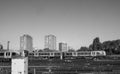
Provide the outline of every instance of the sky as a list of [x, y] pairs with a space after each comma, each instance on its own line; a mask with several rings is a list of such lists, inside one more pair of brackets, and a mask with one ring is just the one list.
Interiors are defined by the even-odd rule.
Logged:
[[95, 37], [99, 37], [101, 42], [109, 40], [113, 40], [120, 39], [120, 0], [0, 0], [0, 43], [3, 44], [4, 48], [8, 48], [5, 46], [7, 45], [7, 41], [10, 41], [10, 49], [19, 49], [20, 45], [20, 37], [24, 34], [28, 34], [32, 36], [33, 40], [33, 46], [37, 48], [42, 49], [44, 48], [44, 39], [45, 35], [54, 34], [57, 38], [57, 48], [59, 42], [64, 42], [68, 44], [70, 46], [75, 49], [79, 49], [82, 46], [89, 46], [92, 42]]

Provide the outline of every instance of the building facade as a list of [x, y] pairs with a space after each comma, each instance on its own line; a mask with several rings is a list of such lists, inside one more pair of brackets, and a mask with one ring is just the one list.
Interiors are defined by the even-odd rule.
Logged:
[[67, 50], [67, 43], [59, 43], [59, 51], [64, 52], [68, 51]]
[[52, 35], [46, 35], [45, 38], [45, 48], [49, 48], [51, 50], [56, 50], [56, 36]]
[[12, 63], [11, 61], [12, 65], [11, 68], [12, 66], [11, 74], [28, 74], [28, 57], [18, 57], [16, 58], [12, 58]]
[[30, 52], [34, 51], [33, 50], [33, 40], [31, 36], [26, 34], [24, 34], [24, 35], [20, 37], [20, 50], [28, 50]]

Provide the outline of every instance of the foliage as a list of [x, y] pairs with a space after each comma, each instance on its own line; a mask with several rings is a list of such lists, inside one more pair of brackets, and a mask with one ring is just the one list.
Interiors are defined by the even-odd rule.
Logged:
[[103, 45], [102, 43], [103, 46], [104, 51], [105, 50], [107, 54], [120, 54], [120, 40], [114, 40], [112, 41], [107, 41], [103, 42]]
[[103, 41], [105, 42], [101, 43], [99, 37], [96, 37], [93, 41], [93, 43], [89, 45], [89, 49], [88, 47], [82, 47], [76, 51], [81, 51], [94, 50], [102, 50], [107, 51], [105, 52], [109, 55], [114, 54], [120, 54], [120, 39], [109, 41]]
[[99, 39], [99, 37], [96, 37], [93, 41], [93, 42], [89, 47], [90, 50], [102, 50], [102, 45]]
[[81, 48], [76, 51], [88, 51], [90, 49], [87, 47], [81, 47]]

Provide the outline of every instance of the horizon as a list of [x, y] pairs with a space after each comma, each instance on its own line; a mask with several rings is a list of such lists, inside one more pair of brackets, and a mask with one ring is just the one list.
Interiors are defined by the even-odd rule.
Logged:
[[33, 39], [33, 47], [40, 48], [38, 49], [43, 49], [44, 47], [44, 36], [47, 35], [52, 34], [56, 36], [57, 44], [57, 50], [58, 48], [58, 43], [60, 42], [64, 42], [66, 43], [73, 48], [77, 50], [78, 49], [82, 46], [86, 46], [88, 47], [91, 43], [92, 45], [93, 40], [95, 37], [99, 37], [101, 42], [105, 41], [112, 40], [120, 39], [120, 33], [119, 35], [120, 29], [120, 1], [118, 0], [70, 0], [33, 0], [35, 1], [29, 0], [0, 0], [0, 36], [0, 43], [5, 47], [3, 48], [7, 48], [7, 41], [10, 41], [10, 49], [19, 49], [20, 43], [20, 37], [24, 34], [29, 34]]
[[[81, 46], [77, 49], [72, 48], [71, 46], [67, 46], [67, 48], [70, 47], [75, 50], [77, 50], [81, 48], [82, 47], [89, 47], [90, 43], [88, 46]], [[35, 49], [43, 49], [41, 50], [45, 49], [45, 47], [43, 48], [39, 48], [33, 47], [33, 51]], [[116, 39], [112, 40], [105, 40], [108, 41], [120, 40], [120, 39]], [[59, 43], [65, 43], [63, 42], [59, 41], [61, 42], [57, 42], [56, 45], [59, 45]], [[28, 34], [24, 34], [21, 36], [26, 35], [27, 35], [32, 36]], [[92, 44], [94, 39], [97, 38], [96, 36], [92, 41], [91, 44]], [[101, 40], [98, 36], [98, 38], [99, 38], [101, 43], [105, 42], [106, 41], [101, 42]], [[7, 41], [6, 44], [6, 49], [5, 50], [7, 50]], [[10, 49], [9, 47], [9, 50], [17, 50], [15, 49]], [[60, 50], [58, 48], [59, 46], [55, 49], [58, 50]], [[4, 45], [1, 43], [0, 44], [2, 44], [3, 45], [3, 49], [4, 49]], [[20, 50], [20, 48], [16, 49], [19, 50]], [[51, 35], [50, 33], [49, 35]], [[46, 35], [45, 34], [45, 36], [46, 36]], [[54, 34], [54, 36], [55, 36], [55, 35]], [[33, 40], [33, 37], [32, 38]], [[34, 44], [33, 43], [33, 45], [34, 45]]]

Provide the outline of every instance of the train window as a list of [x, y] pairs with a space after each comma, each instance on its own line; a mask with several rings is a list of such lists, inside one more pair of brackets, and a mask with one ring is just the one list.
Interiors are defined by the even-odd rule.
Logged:
[[95, 52], [91, 53], [94, 55], [95, 55]]
[[50, 54], [53, 55], [53, 53]]
[[50, 55], [50, 53], [39, 53], [39, 55]]
[[80, 55], [80, 53], [77, 53], [77, 55]]
[[83, 55], [85, 53], [77, 53], [77, 55]]
[[41, 55], [41, 53], [38, 54]]
[[29, 53], [30, 56], [35, 55], [33, 53]]
[[50, 55], [50, 53], [47, 53], [47, 55]]
[[59, 53], [54, 53], [54, 55], [59, 56], [61, 54]]
[[0, 56], [4, 56], [4, 53], [0, 53]]
[[88, 52], [86, 52], [85, 55], [90, 55], [90, 53]]
[[72, 53], [66, 53], [66, 55], [72, 55]]
[[75, 55], [76, 55], [75, 51], [74, 54]]
[[44, 55], [49, 55], [49, 53], [44, 53]]
[[91, 53], [87, 53], [90, 55], [91, 55]]
[[14, 52], [13, 51], [12, 56], [15, 56], [17, 54]]
[[80, 55], [84, 55], [84, 53], [79, 53]]
[[6, 56], [10, 56], [10, 52], [6, 52]]
[[100, 55], [100, 53], [98, 52], [95, 53], [98, 55]]
[[85, 55], [88, 55], [90, 53], [86, 52]]
[[44, 53], [39, 53], [39, 55], [44, 55]]

